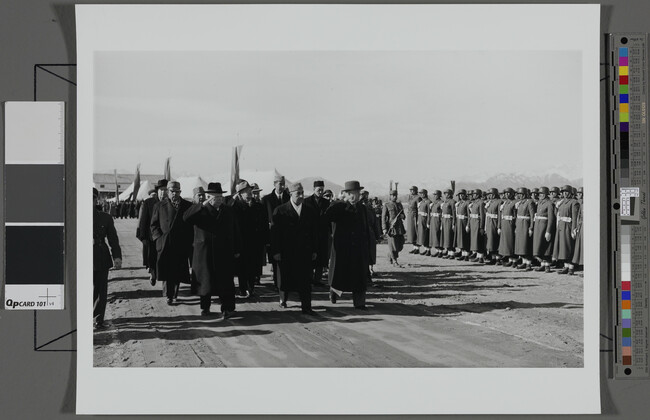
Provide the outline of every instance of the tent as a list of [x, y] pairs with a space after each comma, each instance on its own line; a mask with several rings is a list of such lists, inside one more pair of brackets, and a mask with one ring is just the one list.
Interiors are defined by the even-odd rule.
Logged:
[[[148, 194], [149, 190], [153, 189], [154, 185], [148, 180], [144, 180], [140, 185], [136, 199], [141, 200], [148, 198]], [[134, 189], [134, 183], [131, 183], [124, 191], [119, 194], [119, 200], [122, 201], [129, 199]], [[114, 202], [116, 198], [113, 198], [106, 200], [110, 202]]]

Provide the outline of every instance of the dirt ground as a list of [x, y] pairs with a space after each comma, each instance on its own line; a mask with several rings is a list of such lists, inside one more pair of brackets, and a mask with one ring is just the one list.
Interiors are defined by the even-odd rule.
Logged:
[[[141, 244], [135, 237], [136, 219], [117, 219], [116, 224], [124, 258], [123, 269], [110, 271], [106, 318], [109, 328], [94, 333], [94, 366], [143, 367], [581, 367], [583, 363], [583, 279], [581, 275], [572, 276], [520, 271], [508, 268], [413, 255], [403, 252], [400, 258], [403, 268], [389, 266], [386, 244], [379, 244], [375, 280], [378, 286], [368, 289], [368, 312], [353, 309], [350, 295], [346, 294], [335, 305], [329, 302], [326, 287], [313, 290], [313, 305], [318, 317], [302, 315], [297, 296], [290, 296], [289, 308], [281, 309], [277, 292], [273, 292], [270, 265], [265, 267], [262, 285], [256, 289], [257, 297], [251, 300], [237, 298], [236, 316], [227, 320], [217, 315], [207, 318], [200, 315], [198, 296], [189, 295], [189, 286], [182, 284], [177, 305], [167, 306], [159, 284], [151, 286], [145, 269], [141, 267]], [[218, 302], [212, 309], [218, 311]]]

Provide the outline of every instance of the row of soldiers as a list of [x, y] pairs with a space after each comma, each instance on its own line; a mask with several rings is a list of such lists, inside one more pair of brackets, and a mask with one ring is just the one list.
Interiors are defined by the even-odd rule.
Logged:
[[[134, 218], [138, 217], [139, 212], [143, 201], [126, 200], [121, 202], [111, 202], [105, 201], [102, 205], [102, 211], [107, 213], [111, 215], [114, 219]], [[148, 194], [152, 194], [151, 190]]]
[[414, 246], [410, 253], [443, 258], [452, 258], [486, 264], [497, 264], [529, 271], [536, 265], [535, 271], [552, 272], [551, 268], [559, 268], [561, 274], [572, 274], [583, 265], [583, 189], [566, 185], [561, 188], [555, 187], [551, 188], [543, 187], [532, 189], [521, 187], [516, 190], [507, 187], [500, 191], [495, 188], [484, 191], [477, 189], [469, 191], [461, 189], [456, 192], [456, 200], [451, 189], [434, 191], [430, 199], [426, 189], [418, 190], [416, 186], [411, 187], [406, 212], [406, 241]]

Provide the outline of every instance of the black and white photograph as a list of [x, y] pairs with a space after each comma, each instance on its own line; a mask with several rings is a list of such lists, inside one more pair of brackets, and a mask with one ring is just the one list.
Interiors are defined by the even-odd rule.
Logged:
[[[593, 366], [593, 353], [586, 351], [587, 332], [596, 285], [597, 252], [585, 253], [585, 238], [598, 238], [598, 227], [584, 221], [594, 216], [598, 186], [586, 154], [588, 139], [599, 127], [585, 103], [599, 87], [585, 84], [585, 62], [595, 48], [553, 48], [530, 44], [500, 48], [441, 41], [438, 48], [409, 44], [400, 49], [390, 40], [385, 47], [307, 47], [308, 42], [285, 48], [272, 47], [277, 41], [224, 49], [225, 40], [210, 50], [206, 38], [189, 48], [158, 43], [154, 49], [108, 48], [103, 40], [91, 54], [92, 72], [80, 70], [81, 90], [86, 81], [88, 106], [78, 117], [90, 122], [84, 150], [91, 151], [79, 176], [92, 176], [93, 206], [79, 206], [92, 220], [93, 302], [87, 367], [106, 371], [166, 372], [168, 367], [192, 375], [247, 372], [239, 368], [287, 368], [277, 372], [341, 372], [340, 368], [415, 368], [420, 372], [473, 368], [495, 371], [574, 372]], [[79, 201], [89, 201], [89, 179], [79, 183]], [[345, 6], [338, 18], [347, 25]], [[388, 19], [381, 11], [378, 26]]]

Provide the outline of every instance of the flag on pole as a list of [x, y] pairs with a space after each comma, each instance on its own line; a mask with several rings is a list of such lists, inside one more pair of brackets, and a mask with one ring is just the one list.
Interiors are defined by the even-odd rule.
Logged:
[[451, 185], [452, 193], [455, 194], [455, 180], [452, 180], [450, 181]]
[[166, 160], [164, 170], [164, 180], [165, 178], [168, 182], [169, 181], [171, 180], [171, 176], [170, 161], [171, 157], [168, 157]]
[[140, 179], [140, 164], [138, 164], [136, 170], [133, 191], [133, 197], [134, 201], [137, 198], [141, 180]]
[[115, 185], [115, 195], [116, 203], [119, 203], [119, 186], [117, 176], [116, 169], [114, 169]]
[[236, 190], [236, 186], [240, 179], [239, 176], [239, 162], [243, 145], [233, 146], [232, 164], [231, 169], [231, 179], [230, 186], [231, 194], [234, 194]]

